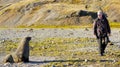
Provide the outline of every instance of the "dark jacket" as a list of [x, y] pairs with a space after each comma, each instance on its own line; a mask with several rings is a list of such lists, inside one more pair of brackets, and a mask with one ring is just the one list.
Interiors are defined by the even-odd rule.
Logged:
[[96, 35], [98, 37], [100, 33], [98, 30], [98, 27], [100, 21], [103, 25], [104, 25], [106, 34], [110, 33], [108, 34], [112, 33], [111, 32], [110, 26], [108, 21], [106, 17], [104, 17], [101, 19], [97, 18], [94, 22], [93, 25], [94, 35]]

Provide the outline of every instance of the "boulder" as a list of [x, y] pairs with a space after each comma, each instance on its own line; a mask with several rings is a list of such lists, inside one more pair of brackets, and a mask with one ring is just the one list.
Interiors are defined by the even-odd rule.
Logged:
[[13, 58], [11, 54], [7, 54], [9, 55], [6, 55], [3, 61], [4, 63], [9, 62], [14, 63], [14, 62]]

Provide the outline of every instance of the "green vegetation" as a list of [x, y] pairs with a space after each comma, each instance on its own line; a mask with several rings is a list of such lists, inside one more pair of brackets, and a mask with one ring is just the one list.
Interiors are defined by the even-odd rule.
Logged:
[[32, 25], [28, 27], [24, 26], [19, 26], [16, 28], [91, 28], [92, 26], [92, 24], [84, 25], [86, 24], [82, 25], [46, 25], [42, 24], [44, 25], [40, 24], [42, 25], [37, 26], [39, 25]]
[[[40, 25], [32, 25], [28, 27], [24, 26], [19, 26], [16, 28], [92, 28], [92, 24], [88, 24], [74, 25], [46, 25], [42, 24]], [[110, 22], [110, 27], [113, 28], [120, 28], [120, 23], [118, 22]]]
[[[73, 50], [78, 48], [78, 49], [87, 46], [89, 44], [89, 42], [87, 42], [88, 41], [88, 38], [49, 38], [44, 40], [45, 40], [39, 43], [32, 43], [31, 47], [33, 48], [32, 51], [39, 51], [39, 52], [37, 52], [37, 53], [40, 53], [40, 54], [38, 54], [38, 55], [42, 55], [42, 56], [51, 56], [52, 55], [52, 56], [59, 56], [62, 52], [63, 54], [71, 54], [71, 52], [68, 51]], [[33, 54], [33, 55], [37, 55], [36, 52], [31, 52], [31, 54]], [[94, 39], [91, 39], [92, 41], [94, 41]], [[41, 54], [41, 52], [44, 52]], [[46, 52], [48, 52], [47, 54]], [[45, 53], [44, 53], [45, 52]], [[35, 54], [34, 53], [35, 53]], [[51, 54], [52, 53], [52, 54]]]
[[0, 46], [0, 53], [4, 52], [9, 53], [16, 50], [17, 46], [18, 46], [17, 43], [14, 42], [10, 40], [6, 40], [8, 41], [4, 41]]
[[[41, 41], [35, 42], [30, 42], [30, 55], [33, 56], [39, 56], [52, 57], [56, 57], [61, 60], [59, 60], [49, 61], [47, 61], [47, 60], [43, 62], [48, 62], [50, 63], [44, 66], [46, 67], [53, 66], [58, 67], [71, 66], [75, 66], [96, 64], [107, 65], [109, 66], [111, 63], [114, 67], [114, 65], [119, 65], [120, 63], [120, 52], [118, 47], [114, 45], [115, 46], [109, 46], [108, 44], [106, 51], [107, 49], [107, 52], [105, 56], [101, 57], [98, 54], [98, 52], [96, 48], [98, 47], [96, 40], [97, 39], [91, 38], [59, 38], [55, 37], [57, 38], [48, 38]], [[6, 41], [4, 44], [4, 46], [7, 48], [2, 49], [8, 52], [12, 50], [17, 48], [18, 45], [15, 45], [18, 43], [14, 43], [12, 41]], [[119, 62], [114, 62], [114, 60], [118, 61]], [[115, 51], [113, 50], [116, 49]], [[12, 42], [13, 44], [12, 46]]]
[[113, 28], [120, 28], [120, 23], [118, 22], [110, 22], [110, 26]]

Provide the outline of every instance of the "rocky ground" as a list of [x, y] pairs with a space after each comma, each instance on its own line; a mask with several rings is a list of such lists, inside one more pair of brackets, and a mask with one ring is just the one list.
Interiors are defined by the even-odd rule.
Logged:
[[[19, 42], [21, 38], [24, 38], [22, 37], [28, 36], [32, 37], [32, 41], [30, 42], [39, 42], [44, 40], [48, 38], [95, 38], [93, 34], [93, 32], [91, 28], [81, 28], [83, 29], [76, 28], [78, 29], [74, 28], [65, 29], [63, 28], [52, 28], [50, 29], [46, 28], [34, 29], [30, 28], [32, 29], [27, 28], [23, 29], [24, 28], [19, 29], [21, 28], [12, 29], [14, 28], [9, 29], [5, 29], [1, 28], [0, 31], [0, 48], [1, 50], [4, 45], [4, 42], [8, 41], [6, 40], [11, 40], [13, 42]], [[45, 56], [47, 55], [39, 56], [30, 56], [30, 62], [28, 63], [20, 63], [10, 64], [8, 63], [4, 64], [1, 62], [3, 58], [6, 54], [1, 51], [0, 54], [0, 67], [4, 67], [8, 66], [9, 67], [14, 67], [12, 66], [17, 67], [17, 66], [24, 67], [36, 67], [43, 66], [49, 64], [49, 62], [55, 63], [53, 62], [59, 62], [56, 60], [59, 60], [60, 63], [60, 60], [59, 56], [55, 57], [57, 56]], [[113, 30], [112, 28], [112, 33], [110, 37], [110, 39], [114, 44], [114, 46], [112, 47], [110, 47], [111, 50], [114, 51], [118, 51], [119, 54], [120, 48], [120, 38], [119, 40], [120, 36], [119, 37], [120, 33], [120, 29], [118, 29], [114, 28]], [[69, 50], [69, 51], [73, 52], [78, 51], [89, 51], [87, 52], [92, 51], [97, 51], [97, 46], [89, 46], [91, 47], [87, 47], [77, 48]], [[119, 61], [120, 58], [116, 57], [118, 58], [113, 58], [109, 60], [108, 61], [112, 63], [113, 62]], [[89, 60], [85, 59], [83, 59], [85, 60], [80, 60], [83, 61], [91, 61], [88, 59]], [[61, 63], [64, 62], [68, 62], [66, 61], [62, 61]], [[91, 65], [87, 66], [85, 66], [86, 67], [90, 67]], [[84, 67], [84, 66], [78, 66], [80, 67]], [[108, 46], [107, 50], [108, 49], [110, 48]], [[101, 66], [104, 67], [105, 67], [105, 65]], [[107, 51], [110, 52], [110, 50]], [[73, 43], [74, 45], [74, 40]], [[78, 61], [77, 59], [76, 62]], [[70, 67], [69, 64], [68, 66]], [[119, 56], [118, 54], [117, 56]], [[54, 61], [55, 59], [56, 61]], [[53, 65], [54, 67], [54, 64]], [[99, 67], [99, 64], [98, 65]]]
[[[14, 28], [9, 29], [1, 28], [0, 31], [0, 43], [4, 42], [6, 40], [14, 40], [14, 42], [16, 38], [22, 38], [28, 36], [32, 37], [33, 42], [35, 39], [35, 41], [40, 40], [42, 40], [46, 38], [59, 37], [70, 38], [85, 37], [91, 38], [95, 38], [95, 35], [94, 37], [93, 32], [91, 28], [86, 29], [88, 28], [78, 29], [69, 29], [57, 28], [59, 29], [51, 28], [52, 29], [44, 28], [36, 29], [32, 28], [34, 29], [30, 28], [32, 29], [27, 28], [23, 29], [24, 28], [20, 28], [12, 29]], [[119, 45], [120, 40], [119, 37], [120, 39], [119, 33], [120, 35], [120, 29], [114, 29], [116, 28], [112, 29], [112, 33], [110, 37], [111, 41], [112, 41]]]

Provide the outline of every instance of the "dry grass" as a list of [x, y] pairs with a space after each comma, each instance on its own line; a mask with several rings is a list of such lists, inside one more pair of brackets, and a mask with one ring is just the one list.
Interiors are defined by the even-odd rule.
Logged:
[[120, 23], [118, 22], [111, 22], [110, 25], [112, 28], [120, 28]]
[[[43, 25], [33, 25], [28, 27], [24, 26], [19, 26], [16, 28], [92, 28], [92, 24], [87, 24], [75, 25], [47, 25], [41, 24]], [[118, 22], [111, 22], [109, 23], [111, 28], [120, 28], [120, 23]]]
[[[63, 22], [62, 21], [67, 19], [64, 17], [66, 16], [67, 16], [76, 11], [83, 10], [87, 10], [85, 9], [85, 4], [86, 6], [85, 2], [88, 0], [82, 1], [84, 0], [72, 0], [72, 1], [74, 4], [64, 2], [56, 3], [50, 3], [43, 5], [39, 7], [37, 7], [32, 10], [30, 15], [27, 15], [31, 17], [29, 18], [32, 18], [36, 12], [36, 11], [42, 9], [43, 7], [43, 11], [45, 7], [46, 10], [53, 10], [54, 12], [54, 10], [60, 15], [54, 20], [56, 21], [60, 22], [59, 21]], [[7, 12], [10, 14], [6, 14], [4, 15], [8, 15], [8, 16], [3, 16], [5, 17], [1, 16], [0, 19], [0, 20], [4, 22], [4, 20], [8, 19], [8, 17], [10, 18], [9, 15], [11, 16], [13, 15], [11, 14], [18, 14], [15, 12], [23, 6], [27, 6], [26, 5], [36, 2], [39, 2], [39, 0], [24, 0], [26, 1], [21, 1], [17, 3], [13, 4], [10, 6], [0, 11], [0, 15], [2, 15], [3, 13]], [[104, 12], [109, 12], [110, 14], [107, 16], [111, 15], [110, 9], [112, 8], [112, 9], [117, 11], [116, 14], [119, 13], [120, 9], [119, 11], [120, 7], [119, 4], [119, 0], [113, 0], [109, 2], [102, 8], [106, 11]], [[54, 26], [44, 25], [40, 25], [40, 24], [38, 25], [37, 23], [42, 23], [43, 18], [44, 20], [48, 15], [45, 14], [47, 13], [43, 13], [44, 16], [42, 16], [42, 20], [41, 21], [41, 17], [40, 20], [37, 22], [38, 21], [34, 22], [34, 24], [30, 26], [30, 27], [34, 28], [33, 27], [37, 28], [46, 27], [48, 28], [51, 27], [49, 28], [53, 27], [51, 28], [62, 27], [64, 26], [56, 26], [52, 25]], [[103, 1], [97, 2], [93, 2], [89, 1], [91, 2], [90, 5], [100, 5], [101, 5], [101, 3], [99, 3]], [[119, 27], [119, 24], [117, 23], [111, 23], [111, 27]], [[22, 23], [24, 24], [20, 26], [17, 26], [21, 28], [27, 27], [24, 25], [26, 23]], [[72, 19], [68, 19], [68, 21], [70, 20], [72, 22], [71, 20], [77, 19], [75, 18], [70, 18]], [[91, 6], [90, 7], [90, 9], [87, 9], [88, 11], [92, 11], [91, 7], [92, 8]], [[73, 26], [71, 27], [75, 27], [75, 25]], [[111, 16], [110, 20], [112, 18]], [[89, 25], [90, 27], [92, 26], [90, 25]], [[76, 28], [77, 27], [79, 26], [76, 26]], [[65, 18], [64, 20], [63, 18], [64, 18]], [[68, 27], [67, 25], [66, 27]], [[67, 21], [66, 22], [67, 24]], [[36, 26], [37, 25], [39, 26]]]
[[[84, 8], [85, 10], [84, 5], [71, 4], [63, 3], [56, 3], [52, 4], [47, 4], [44, 6], [42, 6], [48, 9], [58, 10], [57, 11], [64, 14], [69, 13], [75, 11], [77, 11], [83, 9], [84, 11]], [[61, 7], [61, 5], [62, 5], [62, 6]], [[78, 8], [79, 8], [79, 9], [78, 10]]]

